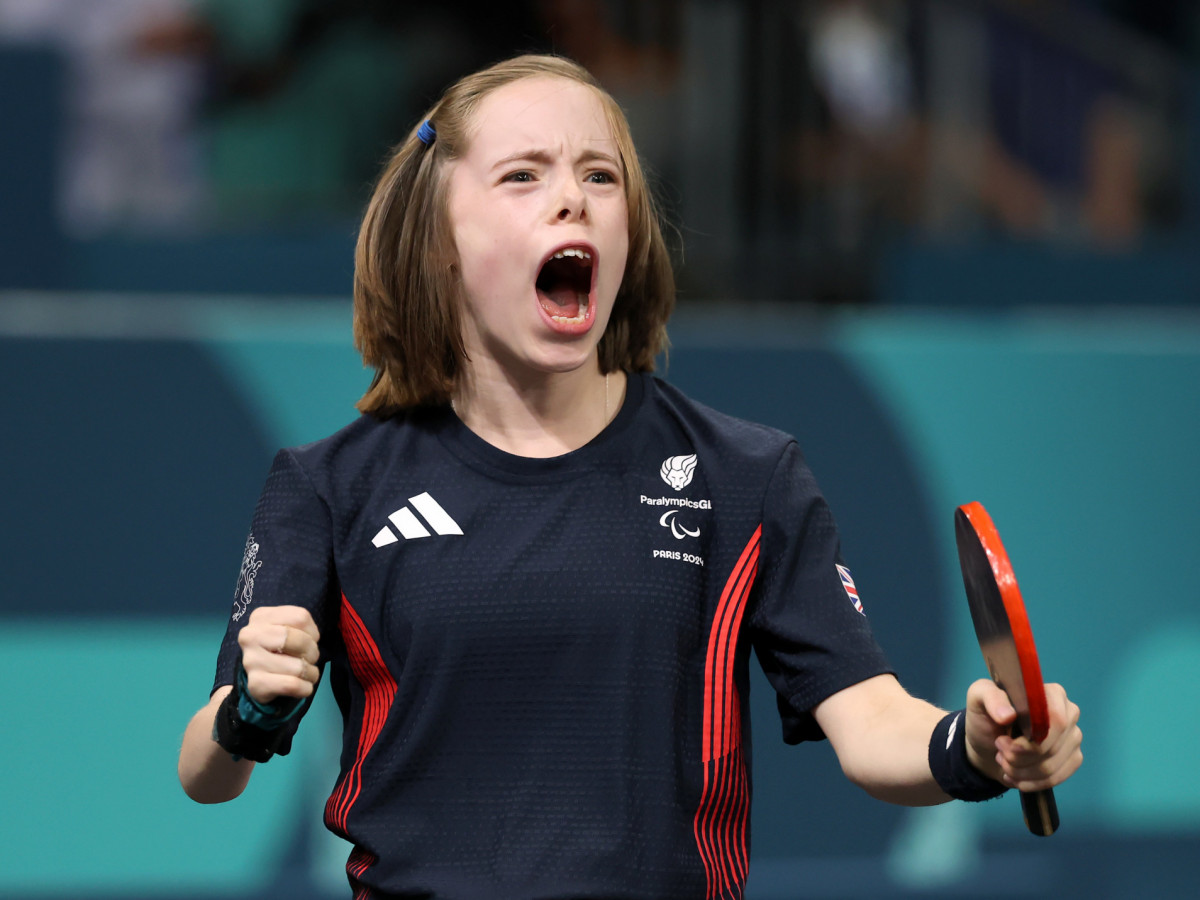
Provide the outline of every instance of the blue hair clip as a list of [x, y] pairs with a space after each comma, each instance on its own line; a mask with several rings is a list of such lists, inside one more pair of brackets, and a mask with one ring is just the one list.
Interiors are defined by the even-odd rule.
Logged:
[[417, 131], [417, 136], [420, 141], [427, 146], [432, 144], [436, 136], [436, 130], [433, 124], [430, 120], [425, 120]]

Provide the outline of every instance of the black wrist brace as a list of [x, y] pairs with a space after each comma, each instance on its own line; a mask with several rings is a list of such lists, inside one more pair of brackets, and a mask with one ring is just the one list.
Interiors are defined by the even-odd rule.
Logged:
[[258, 715], [255, 725], [245, 719], [242, 709], [264, 710], [246, 692], [244, 669], [239, 664], [237, 676], [232, 689], [219, 706], [214, 720], [212, 736], [214, 741], [236, 759], [246, 758], [256, 762], [266, 762], [277, 752], [287, 753], [287, 747], [281, 751], [281, 746], [292, 730], [284, 727], [298, 709], [301, 701], [290, 698], [281, 698], [280, 706], [287, 706], [285, 714], [272, 717]]

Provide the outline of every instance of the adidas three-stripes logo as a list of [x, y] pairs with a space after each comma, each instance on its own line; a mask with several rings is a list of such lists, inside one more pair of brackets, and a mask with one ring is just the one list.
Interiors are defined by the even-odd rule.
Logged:
[[[408, 502], [424, 520], [424, 524], [408, 506], [404, 506], [389, 515], [388, 520], [405, 540], [410, 540], [432, 536], [429, 527], [438, 535], [462, 535], [463, 531], [456, 521], [446, 512], [428, 492], [409, 498]], [[399, 539], [391, 528], [386, 525], [372, 538], [372, 543], [378, 548], [397, 542]]]

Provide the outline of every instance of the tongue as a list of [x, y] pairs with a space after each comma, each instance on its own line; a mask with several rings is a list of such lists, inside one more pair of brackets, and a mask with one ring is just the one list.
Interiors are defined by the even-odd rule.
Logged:
[[544, 290], [539, 289], [538, 295], [546, 312], [552, 316], [558, 316], [570, 318], [577, 318], [580, 312], [580, 294], [567, 284], [561, 283]]

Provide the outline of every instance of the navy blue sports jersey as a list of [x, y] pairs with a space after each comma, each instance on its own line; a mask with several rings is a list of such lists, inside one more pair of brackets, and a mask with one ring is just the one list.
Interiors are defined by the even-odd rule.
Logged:
[[890, 669], [873, 637], [840, 553], [833, 519], [794, 441], [785, 434], [708, 410], [652, 376], [634, 375], [618, 417], [587, 446], [554, 459], [521, 458], [499, 451], [470, 432], [449, 408], [419, 409], [382, 422], [366, 416], [324, 441], [278, 453], [257, 506], [215, 684], [232, 684], [239, 656], [236, 634], [256, 605], [297, 604], [310, 609], [321, 632], [321, 663], [345, 720], [340, 773], [324, 811], [327, 826], [354, 845], [347, 868], [356, 897], [521, 898], [740, 898], [748, 869], [751, 782], [746, 711], [751, 646], [777, 692], [787, 741], [822, 738], [809, 710], [833, 692]]

